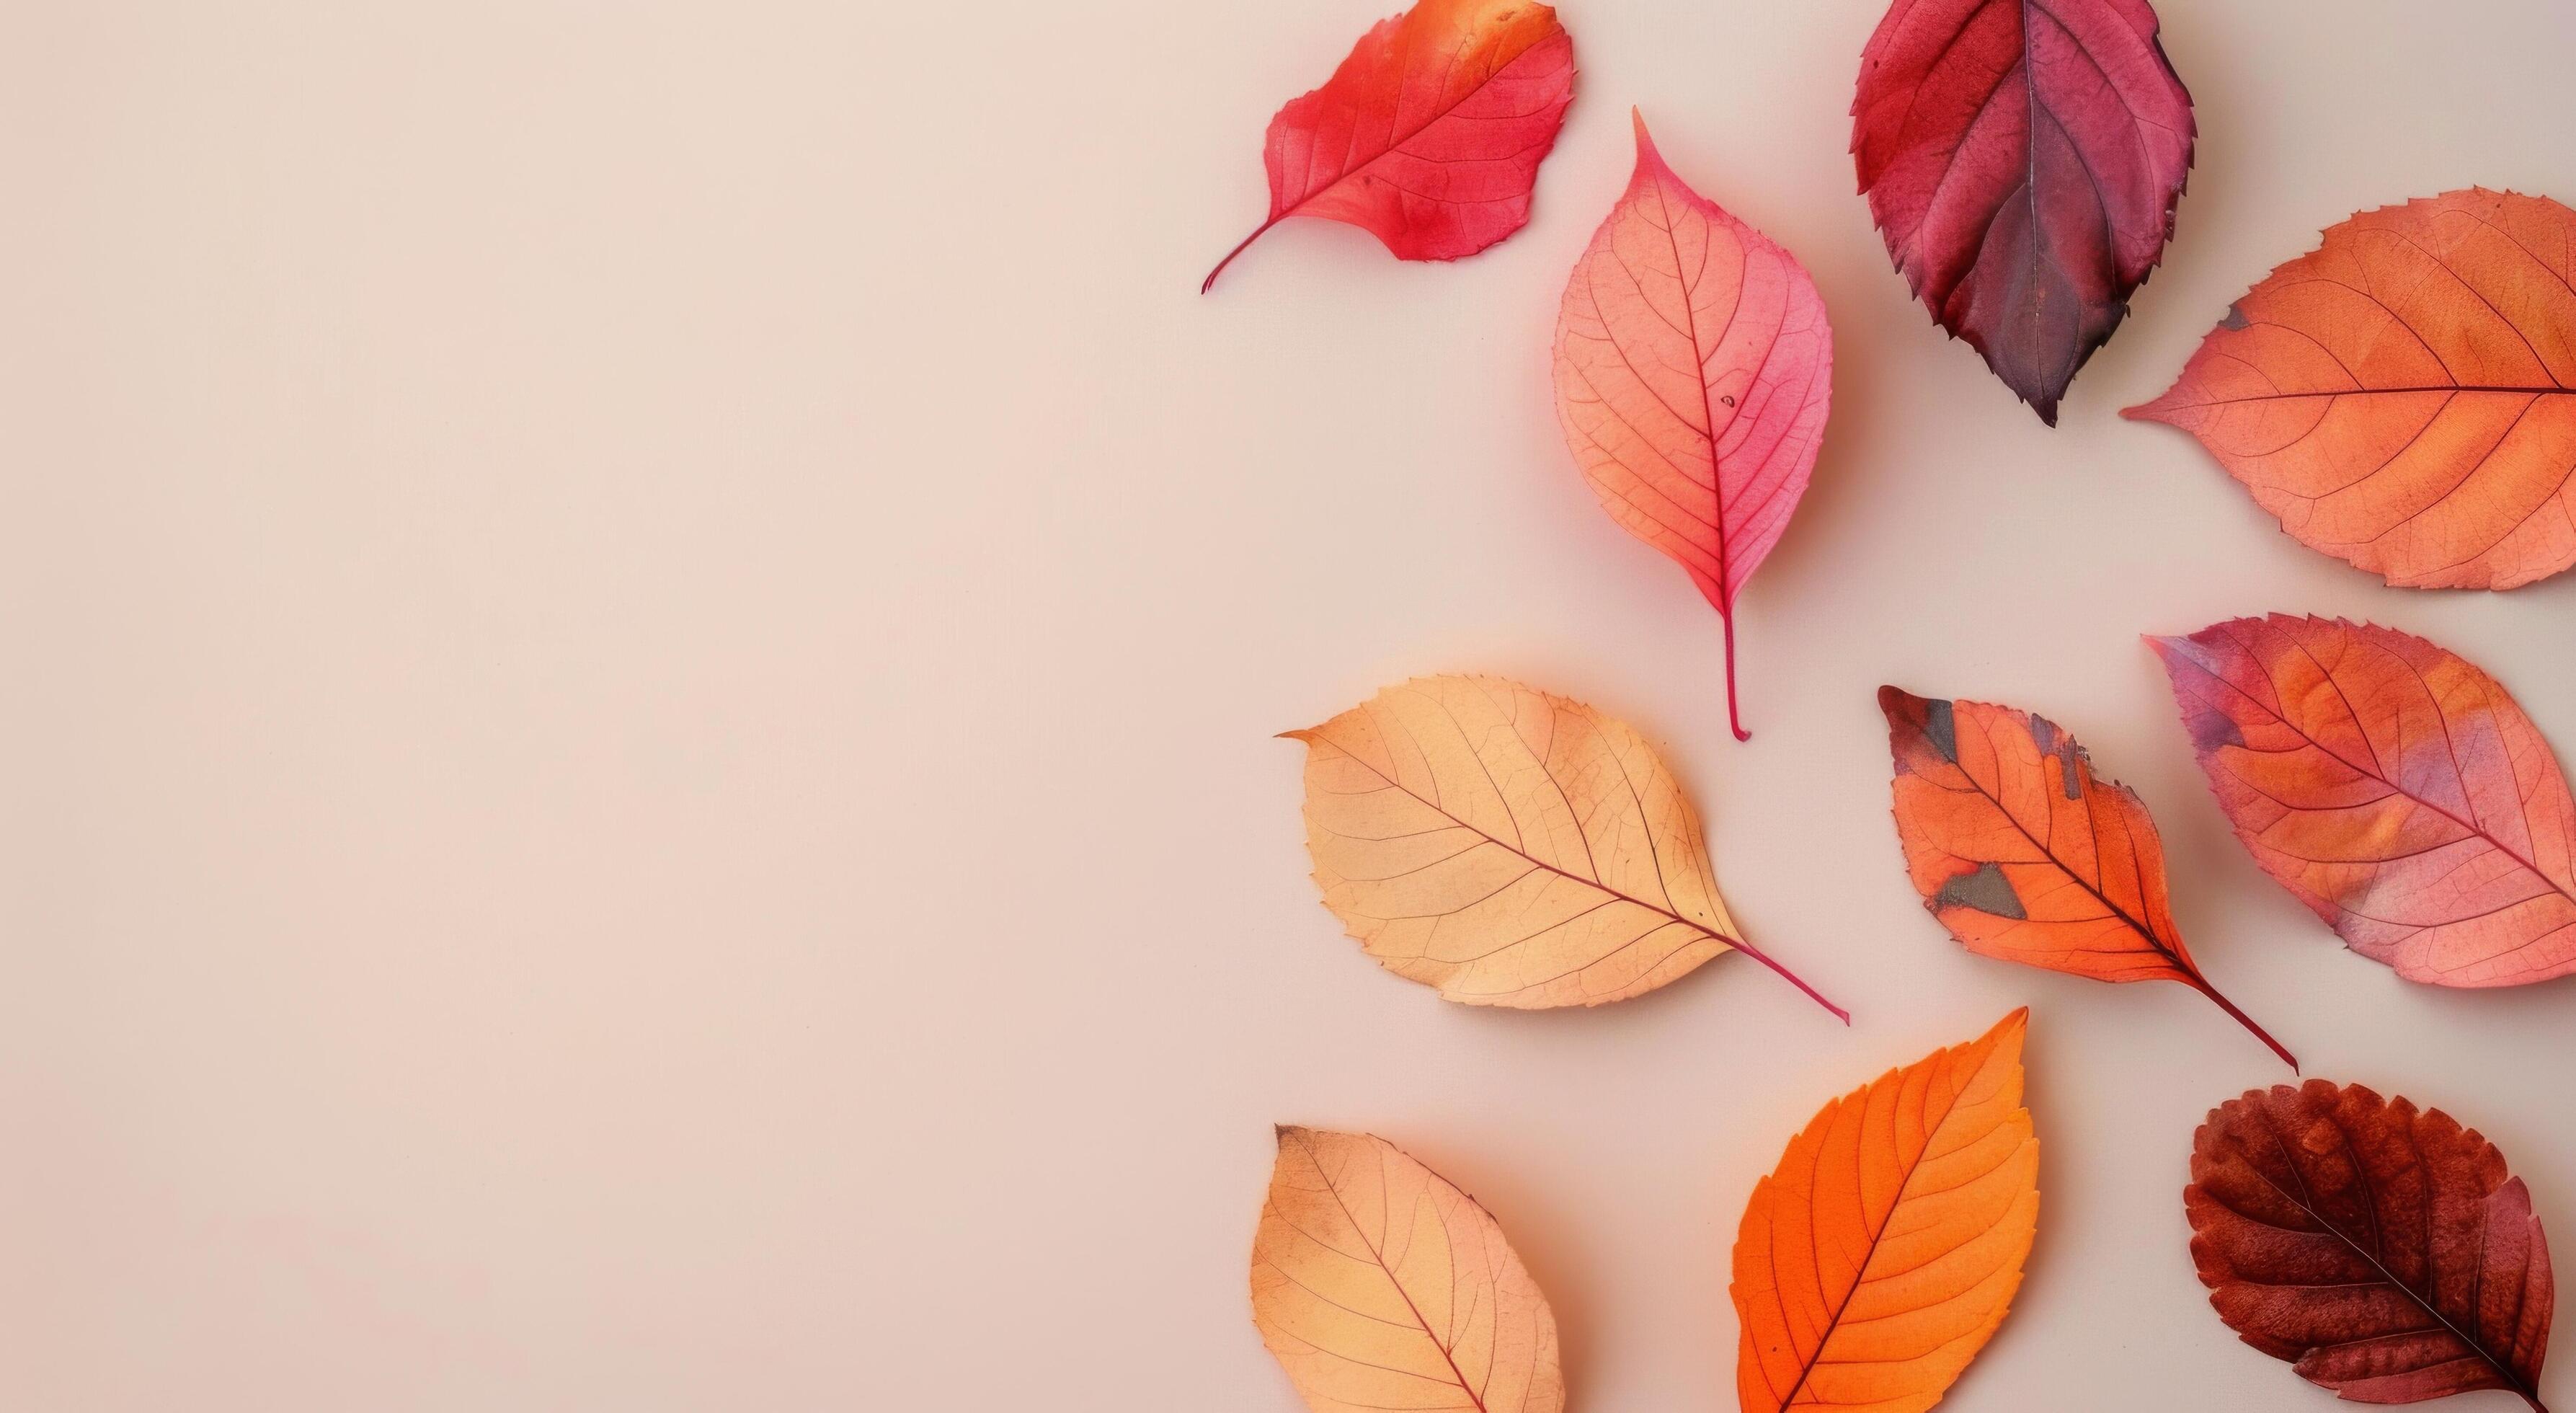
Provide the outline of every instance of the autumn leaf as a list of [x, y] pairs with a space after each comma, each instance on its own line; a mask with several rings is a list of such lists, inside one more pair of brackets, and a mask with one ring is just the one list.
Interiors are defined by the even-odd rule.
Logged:
[[2124, 415], [2167, 423], [2194, 434], [2295, 539], [2404, 587], [2510, 589], [2576, 566], [2576, 386], [2576, 212], [2547, 199], [2473, 189], [2362, 214], [2325, 231], [2320, 249], [2280, 267], [2228, 311], [2165, 395]]
[[1788, 1146], [1776, 1170], [1756, 1185], [1734, 1245], [1732, 1295], [1740, 1320], [1738, 1395], [1744, 1413], [1773, 1413], [1792, 1408], [1865, 1407], [1876, 1413], [1917, 1413], [1936, 1404], [1999, 1326], [2019, 1285], [2036, 1230], [2038, 1147], [2022, 1097], [2026, 1009], [2013, 1012], [1977, 1041], [1937, 1052], [1828, 1104]]
[[2419, 638], [2376, 626], [2277, 615], [2222, 623], [2185, 638], [2153, 638], [2210, 785], [2238, 835], [2262, 867], [2334, 927], [2350, 947], [2410, 980], [2457, 987], [2513, 986], [2576, 972], [2576, 802], [2545, 740], [2503, 687], [2468, 661]]
[[1679, 563], [1722, 617], [1730, 723], [1739, 740], [1748, 739], [1736, 702], [1734, 611], [1737, 594], [1779, 539], [1809, 482], [1831, 403], [1832, 338], [1824, 307], [1809, 274], [1787, 252], [1686, 186], [1661, 159], [1639, 115], [1635, 120], [1637, 159], [1631, 183], [1573, 270], [1559, 313], [1554, 380], [1560, 423], [1592, 489], [1623, 528]]
[[1717, 891], [1698, 819], [1671, 773], [1633, 729], [1587, 706], [1497, 678], [1445, 676], [1413, 679], [1311, 730], [1285, 733], [1309, 746], [1305, 775], [1308, 846], [1325, 903], [1383, 966], [1459, 1002], [1530, 1009], [1607, 1003], [1656, 990], [1731, 948], [1762, 962], [1848, 1023], [1848, 1015], [1744, 940]]
[[2546, 1241], [2526, 1188], [2492, 1144], [2439, 1110], [2420, 1112], [2406, 1099], [2386, 1100], [2367, 1088], [2310, 1080], [2304, 1087], [2252, 1091], [2215, 1109], [2196, 1134], [2185, 1198], [2195, 1263], [2218, 1313], [2246, 1344], [2293, 1365], [2300, 1376], [2353, 1402], [2410, 1403], [2477, 1389], [2509, 1389], [2542, 1411], [2537, 1391], [2555, 1294]]
[[1282, 1127], [1272, 1180], [1256, 1237], [1250, 1274], [1254, 1319], [1267, 1345], [1315, 1413], [1373, 1413], [1388, 1409], [1455, 1409], [1483, 1413], [1561, 1413], [1565, 1402], [1554, 1319], [1547, 1302], [1488, 1213], [1457, 1188], [1380, 1138]]
[[1879, 689], [1894, 758], [1894, 815], [1911, 880], [1928, 908], [1959, 942], [1978, 954], [2110, 982], [2175, 981], [2203, 993], [2296, 1069], [2295, 1058], [2205, 980], [2172, 919], [2161, 838], [2143, 803], [2126, 786], [2096, 778], [2085, 748], [2047, 719], [2001, 706], [1918, 698], [1891, 686]]
[[1897, 268], [1943, 328], [1974, 345], [1997, 375], [2053, 427], [2060, 399], [2078, 370], [2118, 327], [2131, 296], [2160, 261], [2193, 157], [2195, 130], [2191, 99], [2162, 51], [2154, 9], [2137, 0], [1897, 0], [1866, 46], [1853, 114], [1858, 180]]
[[1573, 94], [1572, 43], [1552, 8], [1526, 0], [1423, 0], [1412, 9], [1376, 24], [1359, 42], [1323, 86], [1284, 105], [1269, 125], [1264, 157], [1272, 195], [1269, 217], [1210, 272], [1201, 292], [1254, 240], [1291, 216], [1331, 219], [1366, 229], [1403, 260], [1452, 260], [1486, 249], [1527, 224], [1536, 172], [1553, 145]]

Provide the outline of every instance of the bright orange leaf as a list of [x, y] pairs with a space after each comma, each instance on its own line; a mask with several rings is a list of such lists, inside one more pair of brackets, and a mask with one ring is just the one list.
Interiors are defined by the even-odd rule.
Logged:
[[1722, 619], [1730, 720], [1738, 739], [1749, 739], [1736, 706], [1734, 613], [1739, 592], [1780, 538], [1809, 483], [1831, 404], [1832, 340], [1823, 304], [1808, 273], [1785, 250], [1685, 185], [1662, 160], [1638, 116], [1633, 180], [1574, 269], [1560, 308], [1554, 377], [1559, 419], [1577, 461], [1602, 504], [1621, 526], [1681, 565]]
[[1829, 1104], [1790, 1142], [1776, 1170], [1756, 1185], [1734, 1244], [1732, 1294], [1741, 1325], [1737, 1386], [1744, 1413], [1774, 1413], [1793, 1408], [1866, 1408], [1872, 1413], [1918, 1413], [1937, 1404], [2005, 1318], [2036, 1231], [2038, 1144], [2022, 1099], [2026, 1008], [2008, 1015], [1982, 1038], [1896, 1070]]
[[1959, 942], [1978, 954], [2110, 982], [2173, 980], [2203, 993], [2296, 1068], [2296, 1059], [2204, 979], [2171, 917], [2161, 838], [2143, 803], [2125, 786], [2096, 777], [2084, 747], [2045, 718], [1998, 705], [1925, 699], [1885, 686], [1878, 697], [1889, 724], [1894, 767], [1894, 814], [1910, 877], [1926, 905]]
[[2358, 215], [2324, 232], [2323, 247], [2276, 270], [2227, 312], [2167, 394], [2124, 415], [2166, 422], [2194, 434], [2298, 540], [2404, 587], [2509, 589], [2576, 566], [2576, 264], [2576, 212], [2548, 199], [2471, 189]]

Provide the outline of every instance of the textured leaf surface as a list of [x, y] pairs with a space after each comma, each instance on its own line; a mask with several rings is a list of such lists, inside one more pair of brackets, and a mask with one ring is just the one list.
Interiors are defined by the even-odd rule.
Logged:
[[1763, 961], [1840, 1016], [1844, 1014], [1745, 943], [1716, 888], [1698, 818], [1669, 770], [1635, 731], [1587, 706], [1500, 679], [1450, 676], [1408, 681], [1312, 730], [1287, 733], [1307, 744], [1305, 815], [1309, 849], [1327, 906], [1386, 968], [1462, 1002], [1528, 1008], [1599, 1004], [1640, 995], [1669, 983], [1732, 947]]
[[2326, 231], [2321, 249], [2280, 267], [2234, 306], [2163, 397], [2126, 413], [2192, 432], [2297, 540], [2405, 587], [2508, 589], [2576, 566], [2576, 287], [2576, 212], [2547, 199], [2471, 189], [2359, 215]]
[[2358, 1403], [2409, 1403], [2476, 1389], [2505, 1389], [2522, 1395], [2535, 1407], [2555, 1295], [2546, 1241], [2522, 1179], [2510, 1177], [2498, 1149], [2439, 1110], [2420, 1112], [2404, 1098], [2388, 1101], [2367, 1088], [2315, 1081], [2253, 1092], [2215, 1109], [2196, 1134], [2185, 1200], [2197, 1268], [2221, 1317], [2248, 1345], [2294, 1364], [2298, 1375]]
[[1876, 1413], [1916, 1413], [1937, 1403], [2004, 1319], [2036, 1233], [2038, 1144], [2023, 1099], [2022, 1050], [2028, 1012], [2023, 1009], [1973, 1043], [1937, 1052], [1827, 1105], [1789, 1145], [1776, 1171], [1756, 1185], [1734, 1247], [1732, 1295], [1740, 1318], [1739, 1400], [1746, 1413], [1798, 1408], [1861, 1407]]
[[1423, 0], [1412, 9], [1381, 22], [1366, 33], [1325, 85], [1283, 106], [1269, 127], [1264, 155], [1272, 196], [1269, 218], [1210, 272], [1202, 292], [1256, 238], [1292, 215], [1337, 220], [1370, 231], [1401, 259], [1452, 260], [1488, 248], [1527, 224], [1536, 172], [1555, 141], [1574, 88], [1572, 43], [1550, 7], [1527, 0]]
[[1548, 1305], [1490, 1215], [1450, 1183], [1379, 1138], [1284, 1127], [1253, 1253], [1251, 1283], [1254, 1318], [1263, 1338], [1315, 1413], [1380, 1413], [1384, 1410], [1469, 1410], [1473, 1413], [1559, 1413], [1565, 1402], [1554, 1319]]
[[1733, 612], [1737, 594], [1779, 539], [1807, 488], [1829, 412], [1833, 343], [1823, 303], [1806, 271], [1786, 251], [1686, 186], [1659, 156], [1640, 116], [1636, 122], [1637, 160], [1631, 183], [1578, 262], [1562, 300], [1555, 353], [1555, 389], [1561, 424], [1589, 484], [1620, 525], [1681, 565], [1724, 619], [1730, 718], [1739, 739], [1747, 737], [1735, 705]]
[[2144, 0], [1896, 0], [1866, 47], [1855, 106], [1854, 150], [1861, 184], [1897, 268], [1943, 327], [1978, 349], [1992, 370], [2051, 425], [2074, 374], [2124, 318], [2129, 298], [2161, 259], [2193, 155], [2195, 129], [2190, 97], [2163, 53], [2156, 14]]
[[2125, 786], [2096, 778], [2084, 747], [2045, 718], [1997, 705], [1925, 699], [1885, 686], [1878, 699], [1889, 723], [1894, 769], [1894, 814], [1911, 880], [1927, 906], [1958, 941], [1978, 954], [2111, 982], [2175, 980], [2208, 996], [2295, 1067], [2296, 1059], [2209, 985], [2190, 956], [2173, 918], [2160, 836], [2143, 803]]
[[2419, 638], [2376, 626], [2277, 615], [2220, 624], [2185, 638], [2155, 639], [2202, 766], [2236, 833], [2263, 868], [2333, 926], [2352, 948], [2415, 981], [2468, 988], [2522, 984], [2576, 972], [2576, 802], [2545, 740], [2503, 687], [2468, 661]]

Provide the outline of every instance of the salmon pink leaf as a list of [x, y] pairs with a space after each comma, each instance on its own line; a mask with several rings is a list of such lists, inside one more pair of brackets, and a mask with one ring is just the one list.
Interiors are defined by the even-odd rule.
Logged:
[[2511, 589], [2576, 567], [2576, 257], [2576, 211], [2545, 198], [2471, 189], [2359, 215], [2325, 231], [2321, 248], [2276, 270], [2229, 310], [2165, 395], [2124, 415], [2171, 424], [2196, 436], [2295, 539], [2407, 588]]
[[2193, 156], [2195, 127], [2190, 97], [2162, 51], [2156, 15], [2146, 0], [1897, 0], [1867, 45], [1853, 111], [1858, 178], [1896, 266], [1942, 327], [1976, 347], [1997, 375], [2051, 425], [2073, 376], [2125, 316], [2128, 300], [2160, 260]]
[[1269, 127], [1264, 156], [1272, 195], [1269, 217], [1208, 274], [1202, 293], [1241, 251], [1278, 223], [1296, 215], [1341, 221], [1370, 231], [1403, 260], [1452, 260], [1486, 249], [1527, 224], [1536, 171], [1554, 144], [1573, 92], [1572, 42], [1550, 7], [1527, 0], [1422, 0], [1414, 8], [1372, 27], [1323, 86], [1284, 105]]

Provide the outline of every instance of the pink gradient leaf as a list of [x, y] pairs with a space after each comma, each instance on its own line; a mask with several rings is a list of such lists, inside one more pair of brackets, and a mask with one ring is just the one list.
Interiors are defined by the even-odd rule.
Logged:
[[2521, 985], [2576, 973], [2576, 797], [2540, 731], [2499, 682], [2459, 655], [2408, 634], [2373, 625], [2276, 615], [2225, 622], [2186, 637], [2152, 639], [2211, 787], [2235, 831], [2261, 867], [2333, 927], [2351, 949], [2418, 983], [2478, 988]]
[[1748, 739], [1737, 704], [1733, 613], [1740, 590], [1778, 542], [1809, 483], [1830, 408], [1833, 337], [1813, 279], [1785, 250], [1685, 185], [1660, 158], [1640, 115], [1635, 122], [1638, 157], [1632, 181], [1573, 270], [1559, 313], [1554, 379], [1560, 423], [1589, 484], [1620, 526], [1682, 565], [1723, 619], [1730, 724], [1739, 740]]

